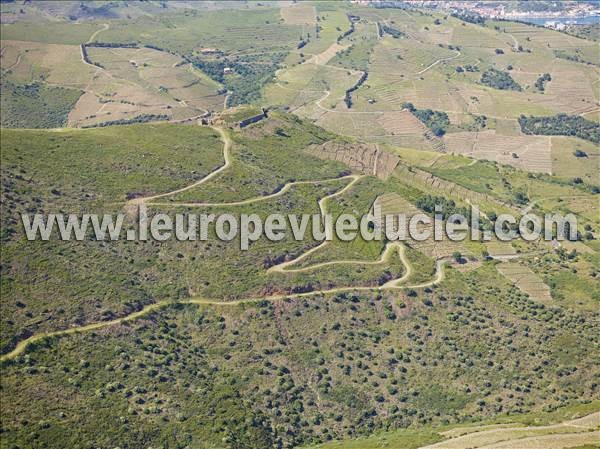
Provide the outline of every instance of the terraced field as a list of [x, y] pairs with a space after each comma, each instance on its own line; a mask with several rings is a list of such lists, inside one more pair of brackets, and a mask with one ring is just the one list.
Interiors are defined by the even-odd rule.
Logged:
[[295, 4], [295, 5], [284, 7], [281, 8], [281, 16], [286, 24], [295, 25], [307, 25], [305, 26], [315, 25], [316, 21], [316, 8], [312, 5]]
[[475, 428], [459, 428], [441, 434], [452, 438], [448, 440], [421, 448], [424, 449], [559, 449], [582, 446], [597, 443], [600, 436], [600, 412], [588, 415], [582, 418], [564, 422], [559, 424], [546, 426], [512, 427], [506, 425]]
[[553, 165], [551, 154], [551, 141], [550, 137], [526, 136], [507, 136], [499, 135], [495, 129], [481, 132], [461, 132], [448, 134], [444, 139], [449, 152], [468, 156], [478, 159], [490, 160], [513, 166], [526, 171], [546, 173], [551, 174]]
[[427, 129], [416, 117], [408, 111], [401, 111], [397, 112], [385, 112], [377, 116], [378, 123], [383, 127], [386, 133], [380, 136], [366, 134], [365, 138], [372, 138], [381, 137], [383, 142], [384, 140], [400, 147], [423, 149], [436, 151], [437, 140], [429, 139], [425, 136]]
[[[108, 48], [92, 47], [87, 50], [91, 61], [104, 67], [89, 87], [93, 92], [98, 108], [92, 117], [75, 108], [70, 118], [70, 123], [74, 126], [105, 122], [109, 114], [112, 120], [142, 113], [162, 113], [167, 115], [173, 120], [187, 120], [209, 112], [222, 110], [225, 96], [217, 93], [220, 86], [190, 64], [178, 57], [165, 52], [147, 48], [128, 49], [124, 48]], [[116, 79], [122, 82], [122, 87], [114, 92], [107, 91], [109, 87], [103, 88], [103, 77], [109, 86]], [[89, 108], [89, 101], [95, 100], [86, 98], [85, 110]]]
[[517, 262], [504, 262], [497, 266], [498, 271], [517, 286], [521, 290], [529, 295], [533, 300], [544, 302], [552, 302], [552, 298], [550, 294], [550, 289], [531, 269]]
[[[554, 51], [587, 53], [595, 44], [570, 36], [525, 25], [505, 22], [491, 22], [485, 27], [463, 22], [452, 17], [438, 17], [440, 24], [433, 24], [433, 18], [409, 11], [380, 10], [376, 12], [365, 8], [354, 11], [361, 19], [352, 33], [340, 43], [332, 42], [329, 49], [307, 60], [314, 63], [342, 65], [352, 59], [352, 52], [364, 47], [360, 62], [361, 68], [369, 73], [367, 81], [352, 94], [352, 108], [348, 109], [341, 101], [342, 95], [325, 87], [294, 86], [284, 81], [267, 90], [266, 102], [278, 104], [289, 104], [294, 112], [301, 116], [310, 118], [325, 128], [341, 134], [399, 146], [466, 154], [476, 158], [496, 161], [535, 173], [553, 173], [550, 138], [521, 135], [516, 119], [522, 114], [550, 115], [560, 112], [571, 114], [593, 114], [600, 107], [598, 90], [593, 86], [600, 73], [597, 66], [581, 64], [556, 57]], [[409, 121], [401, 111], [405, 102], [411, 102], [418, 108], [445, 111], [456, 128], [446, 135], [443, 143], [426, 138], [416, 129], [419, 124]], [[515, 80], [522, 84], [522, 91], [499, 90], [484, 86], [480, 81], [481, 73], [489, 67], [504, 70], [508, 67]], [[365, 31], [369, 22], [394, 29], [403, 34], [399, 39], [385, 34], [371, 42]], [[484, 116], [489, 119], [490, 129], [477, 132], [465, 130], [466, 125], [473, 116]], [[278, 75], [279, 81], [290, 77], [305, 80], [311, 78], [294, 67], [283, 68]], [[533, 86], [542, 72], [552, 73], [552, 78], [542, 93]], [[522, 51], [515, 42], [527, 44]], [[342, 80], [345, 90], [350, 83]]]
[[110, 48], [88, 47], [87, 53], [94, 65], [85, 62], [79, 46], [60, 45], [15, 41], [2, 41], [3, 48], [2, 65], [9, 67], [3, 74], [8, 80], [18, 83], [42, 82], [52, 86], [84, 91], [68, 115], [67, 125], [73, 127], [96, 126], [104, 122], [112, 122], [120, 120], [133, 120], [141, 116], [161, 116], [174, 121], [182, 121], [197, 117], [211, 110], [222, 110], [225, 95], [217, 94], [219, 85], [180, 58], [165, 52], [147, 48]]

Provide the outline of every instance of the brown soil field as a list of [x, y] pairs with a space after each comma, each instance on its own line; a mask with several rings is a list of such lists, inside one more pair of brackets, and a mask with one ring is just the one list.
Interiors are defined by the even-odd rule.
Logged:
[[316, 11], [314, 6], [303, 4], [295, 4], [280, 9], [281, 16], [287, 25], [314, 25], [316, 22]]
[[479, 159], [491, 160], [511, 165], [517, 168], [532, 172], [552, 173], [552, 164], [550, 138], [545, 136], [509, 136], [499, 135], [495, 129], [481, 132], [461, 132], [448, 134], [443, 138], [449, 152], [473, 157]]

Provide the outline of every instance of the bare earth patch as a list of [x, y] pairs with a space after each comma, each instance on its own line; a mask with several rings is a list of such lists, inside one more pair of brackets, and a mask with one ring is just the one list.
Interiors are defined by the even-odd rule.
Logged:
[[509, 136], [499, 135], [494, 129], [481, 132], [462, 132], [447, 134], [444, 138], [448, 151], [457, 154], [469, 156], [479, 159], [495, 161], [513, 166], [531, 172], [552, 173], [552, 163], [550, 138], [545, 136]]
[[314, 6], [300, 3], [285, 7], [281, 7], [280, 12], [281, 16], [287, 25], [314, 25], [316, 22], [316, 11]]

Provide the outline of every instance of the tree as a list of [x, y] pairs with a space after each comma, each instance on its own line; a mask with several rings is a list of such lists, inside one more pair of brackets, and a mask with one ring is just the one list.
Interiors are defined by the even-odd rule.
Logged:
[[522, 89], [520, 85], [506, 72], [501, 71], [493, 68], [490, 68], [482, 74], [481, 81], [482, 84], [501, 90], [510, 90], [521, 91]]
[[[574, 115], [571, 116], [563, 113], [554, 116], [538, 117], [527, 117], [522, 114], [518, 120], [522, 132], [526, 134], [553, 135], [575, 136], [592, 142], [597, 144], [600, 143], [600, 129], [595, 122], [588, 120], [583, 117]], [[579, 152], [573, 153], [578, 157], [583, 157], [587, 156], [583, 151]]]

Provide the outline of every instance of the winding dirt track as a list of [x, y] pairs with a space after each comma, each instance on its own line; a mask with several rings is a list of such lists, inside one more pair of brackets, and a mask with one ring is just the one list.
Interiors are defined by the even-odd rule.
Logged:
[[[114, 320], [104, 321], [57, 331], [40, 333], [19, 342], [12, 351], [0, 356], [0, 362], [11, 360], [25, 352], [30, 345], [46, 339], [101, 329], [136, 319], [171, 305], [182, 304], [229, 306], [319, 295], [324, 295], [358, 291], [375, 291], [399, 289], [422, 288], [439, 284], [444, 278], [444, 260], [438, 260], [436, 264], [436, 274], [431, 281], [415, 285], [400, 285], [408, 280], [414, 272], [405, 254], [405, 247], [399, 242], [388, 243], [378, 261], [344, 260], [325, 262], [308, 267], [294, 269], [289, 267], [326, 245], [329, 241], [325, 241], [319, 245], [304, 253], [296, 259], [271, 267], [267, 272], [274, 273], [288, 273], [306, 271], [336, 264], [359, 264], [372, 265], [381, 264], [388, 260], [395, 249], [397, 251], [405, 269], [403, 276], [397, 279], [393, 279], [380, 286], [350, 286], [299, 293], [283, 294], [228, 301], [197, 297], [179, 301], [165, 300], [150, 304], [140, 310]], [[337, 181], [343, 179], [350, 179], [349, 183], [341, 189], [320, 199], [318, 203], [322, 218], [326, 213], [326, 202], [330, 199], [341, 195], [347, 191], [364, 176], [360, 175], [348, 175], [348, 176], [317, 181], [301, 181], [288, 183], [280, 191], [270, 195], [258, 197], [232, 203], [164, 203], [170, 206], [233, 206], [253, 203], [282, 195], [296, 184], [312, 184]], [[223, 150], [224, 164], [193, 184], [166, 193], [133, 199], [127, 202], [126, 206], [145, 204], [163, 205], [161, 203], [149, 203], [153, 200], [180, 193], [201, 185], [219, 174], [231, 165], [230, 147], [232, 142], [226, 131], [221, 128], [213, 127], [220, 134], [223, 141]]]
[[109, 27], [110, 27], [108, 23], [103, 23], [101, 28], [95, 31], [90, 37], [86, 43], [87, 44], [89, 44], [93, 42], [99, 33], [100, 33], [109, 29]]
[[417, 71], [417, 75], [420, 75], [424, 73], [433, 67], [441, 62], [444, 62], [452, 60], [457, 58], [461, 56], [461, 52], [457, 50], [455, 55], [451, 57], [438, 59], [433, 63], [424, 69], [418, 72]]
[[[271, 199], [281, 196], [289, 191], [293, 186], [300, 185], [313, 185], [334, 182], [340, 180], [352, 179], [353, 181], [344, 188], [345, 189], [354, 183], [361, 176], [353, 175], [343, 176], [345, 177], [333, 178], [329, 178], [321, 180], [294, 181], [285, 184], [281, 189], [274, 193], [267, 195], [234, 202], [224, 203], [197, 202], [187, 203], [173, 202], [169, 203], [153, 202], [148, 202], [144, 204], [156, 206], [201, 207], [239, 206], [242, 205], [246, 205]], [[164, 196], [174, 194], [172, 193], [168, 193]], [[337, 192], [335, 196], [341, 192]]]
[[[226, 301], [197, 297], [186, 300], [175, 301], [171, 300], [161, 301], [147, 305], [142, 309], [120, 318], [108, 321], [99, 322], [57, 331], [43, 333], [34, 335], [18, 343], [13, 350], [0, 356], [0, 362], [4, 362], [15, 358], [27, 350], [30, 345], [47, 339], [102, 329], [118, 324], [134, 320], [166, 307], [178, 304], [188, 304], [222, 306], [236, 306], [244, 304], [253, 304], [265, 301], [273, 301], [319, 295], [324, 295], [358, 291], [378, 291], [390, 289], [400, 289], [423, 288], [441, 283], [444, 278], [443, 266], [445, 262], [441, 260], [437, 261], [435, 278], [425, 283], [414, 285], [397, 285], [409, 278], [413, 271], [404, 254], [404, 246], [397, 244], [400, 249], [400, 257], [407, 271], [401, 278], [390, 281], [380, 286], [365, 286], [341, 287], [325, 290], [318, 290], [309, 292], [290, 294]], [[344, 263], [343, 260], [336, 263]]]
[[211, 127], [219, 133], [224, 144], [223, 151], [224, 164], [201, 179], [185, 187], [161, 194], [145, 197], [141, 197], [130, 200], [127, 204], [132, 205], [148, 204], [152, 200], [181, 193], [201, 185], [213, 178], [226, 169], [231, 165], [230, 153], [231, 141], [227, 133], [222, 128], [216, 127]]
[[402, 258], [404, 247], [397, 242], [389, 243], [386, 246], [379, 259], [374, 261], [356, 260], [347, 260], [331, 261], [319, 263], [307, 267], [297, 268], [287, 268], [291, 265], [295, 264], [304, 259], [311, 253], [323, 247], [326, 242], [323, 243], [312, 249], [304, 253], [296, 259], [271, 267], [266, 271], [269, 273], [275, 272], [292, 273], [311, 271], [315, 269], [337, 264], [356, 265], [377, 265], [382, 264], [389, 260], [394, 251], [396, 249]]

